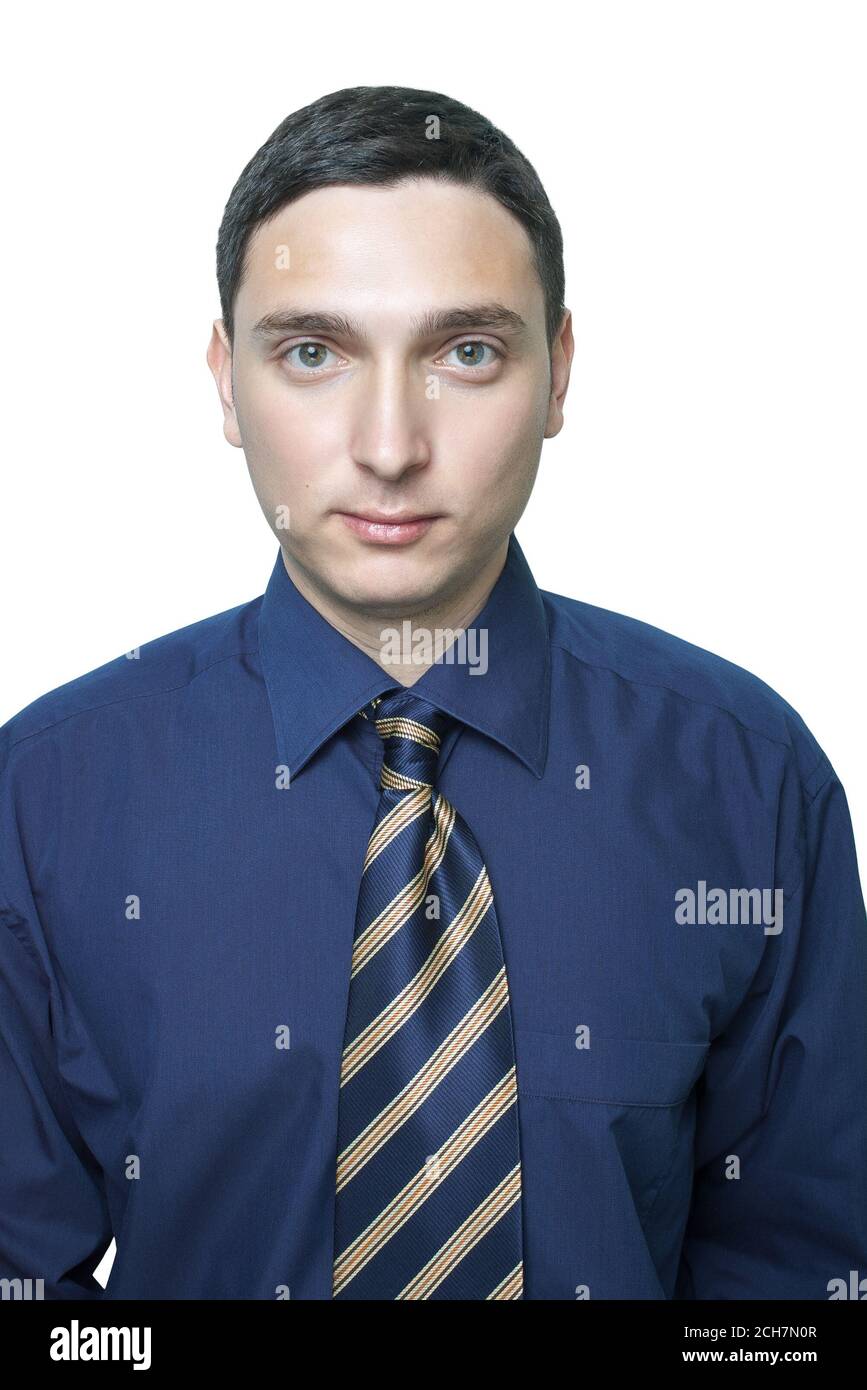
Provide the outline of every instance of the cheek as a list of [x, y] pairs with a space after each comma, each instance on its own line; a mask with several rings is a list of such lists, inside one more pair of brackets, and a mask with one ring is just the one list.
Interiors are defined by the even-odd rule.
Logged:
[[534, 473], [542, 444], [547, 405], [535, 382], [528, 382], [520, 391], [512, 384], [498, 391], [478, 392], [474, 397], [442, 398], [438, 405], [442, 410], [437, 427], [437, 452], [449, 472], [461, 479], [462, 489], [468, 486], [475, 494], [503, 488], [510, 497], [522, 491], [525, 477]]
[[300, 397], [294, 398], [275, 378], [256, 376], [238, 381], [236, 402], [243, 443], [249, 466], [262, 488], [269, 490], [288, 483], [299, 495], [298, 501], [324, 476], [329, 461], [339, 456], [339, 448], [342, 437], [339, 414], [335, 411], [311, 411]]

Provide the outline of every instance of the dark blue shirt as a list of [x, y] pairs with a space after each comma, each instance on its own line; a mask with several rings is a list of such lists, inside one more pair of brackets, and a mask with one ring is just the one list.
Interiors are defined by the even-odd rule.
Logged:
[[[443, 744], [438, 785], [473, 830], [492, 881], [510, 988], [518, 1076], [526, 1298], [826, 1298], [854, 1269], [867, 1276], [867, 931], [847, 802], [836, 773], [797, 713], [763, 682], [722, 659], [641, 622], [538, 589], [513, 535], [505, 568], [472, 629], [487, 632], [487, 669], [440, 660], [412, 688], [457, 721]], [[338, 1087], [358, 884], [377, 805], [382, 742], [357, 710], [399, 683], [316, 612], [289, 580], [279, 552], [265, 596], [150, 642], [36, 700], [2, 728], [0, 828], [0, 1278], [44, 1280], [45, 1298], [329, 1299], [331, 1292]], [[118, 1249], [105, 1294], [91, 1274], [114, 1234]]]

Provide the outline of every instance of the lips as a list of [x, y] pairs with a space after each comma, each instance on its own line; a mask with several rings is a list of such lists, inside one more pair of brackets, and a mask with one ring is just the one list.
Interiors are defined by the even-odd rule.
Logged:
[[424, 515], [405, 513], [389, 514], [375, 513], [357, 514], [342, 512], [339, 514], [343, 522], [359, 537], [375, 544], [396, 545], [407, 544], [419, 538], [429, 530], [439, 518], [435, 515]]

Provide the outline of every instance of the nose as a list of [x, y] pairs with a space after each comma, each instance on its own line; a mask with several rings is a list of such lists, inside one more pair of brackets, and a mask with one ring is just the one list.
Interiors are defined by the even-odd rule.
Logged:
[[424, 467], [429, 462], [430, 454], [427, 426], [429, 404], [425, 392], [425, 381], [397, 360], [388, 360], [371, 367], [359, 381], [352, 445], [354, 461], [385, 481], [395, 481], [409, 471]]

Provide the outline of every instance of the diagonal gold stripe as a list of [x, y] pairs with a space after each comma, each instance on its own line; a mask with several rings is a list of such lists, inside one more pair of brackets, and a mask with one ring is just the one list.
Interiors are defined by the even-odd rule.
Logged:
[[451, 962], [459, 953], [484, 917], [494, 899], [486, 869], [484, 865], [465, 903], [442, 934], [422, 967], [393, 1000], [343, 1050], [340, 1085], [344, 1085], [398, 1030], [415, 1011], [432, 990]]
[[383, 738], [395, 736], [408, 739], [435, 751], [440, 748], [440, 736], [428, 726], [420, 722], [409, 718], [398, 716], [375, 719], [376, 729]]
[[437, 1177], [435, 1181], [429, 1177], [427, 1165], [419, 1170], [392, 1200], [334, 1261], [333, 1292], [335, 1297], [385, 1245], [498, 1120], [516, 1101], [515, 1069], [514, 1064], [443, 1145], [436, 1156], [438, 1160]]
[[412, 790], [426, 787], [432, 789], [432, 783], [423, 782], [419, 779], [410, 777], [406, 774], [394, 771], [384, 760], [380, 770], [380, 786], [385, 789], [398, 790]]
[[427, 1061], [401, 1091], [340, 1154], [337, 1164], [337, 1191], [341, 1190], [384, 1145], [407, 1119], [415, 1112], [485, 1031], [508, 1003], [508, 989], [504, 965], [482, 995]]
[[467, 1255], [519, 1199], [521, 1194], [520, 1164], [516, 1164], [512, 1170], [470, 1215], [415, 1277], [396, 1295], [396, 1299], [427, 1299]]
[[371, 835], [363, 866], [363, 872], [391, 842], [404, 827], [426, 811], [431, 801], [432, 789], [426, 785], [415, 791], [412, 795], [401, 800], [382, 820]]
[[515, 1267], [487, 1296], [487, 1300], [514, 1300], [521, 1297], [523, 1290], [523, 1266], [521, 1260]]
[[400, 929], [424, 899], [432, 875], [442, 862], [456, 818], [455, 809], [439, 795], [434, 802], [434, 828], [427, 842], [422, 866], [413, 878], [392, 900], [374, 920], [356, 936], [353, 948], [351, 977], [355, 976], [378, 950]]

